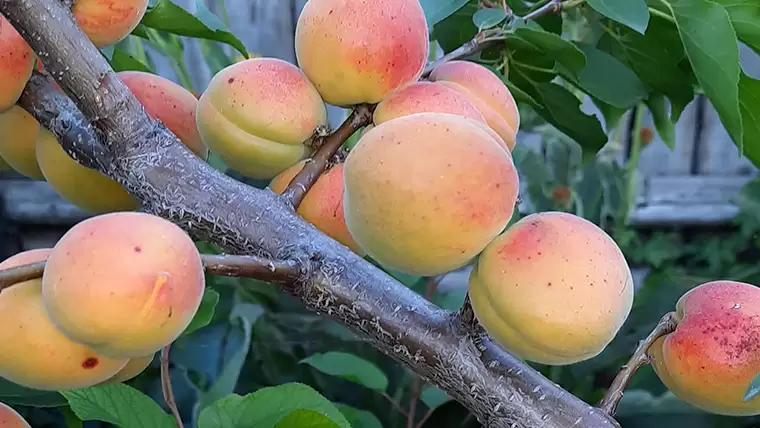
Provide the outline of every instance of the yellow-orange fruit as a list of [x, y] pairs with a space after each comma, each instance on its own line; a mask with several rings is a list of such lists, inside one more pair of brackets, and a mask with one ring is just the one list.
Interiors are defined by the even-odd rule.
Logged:
[[180, 85], [168, 79], [154, 74], [137, 71], [122, 71], [117, 74], [144, 107], [148, 115], [160, 121], [186, 145], [191, 151], [204, 160], [208, 157], [208, 151], [201, 138], [196, 125], [196, 112], [198, 100], [192, 93]]
[[6, 111], [15, 105], [32, 74], [34, 63], [36, 57], [32, 49], [4, 16], [0, 15], [0, 112]]
[[580, 217], [562, 212], [543, 212], [524, 217], [491, 242], [479, 256], [469, 281], [469, 294], [474, 313], [489, 335], [506, 350], [525, 360], [552, 365], [566, 365], [589, 359], [599, 354], [614, 337], [630, 313], [634, 292], [631, 272], [619, 247], [601, 228]]
[[68, 155], [52, 133], [46, 129], [40, 128], [36, 144], [36, 158], [44, 177], [51, 186], [61, 197], [79, 208], [95, 214], [117, 211], [127, 211], [136, 209], [139, 205], [137, 200], [133, 197], [116, 181], [93, 169], [83, 166]]
[[155, 354], [151, 354], [150, 356], [130, 359], [127, 363], [117, 374], [102, 383], [105, 384], [122, 383], [134, 378], [143, 372], [150, 364], [153, 361]]
[[121, 212], [92, 217], [75, 225], [57, 242], [49, 257], [42, 281], [43, 300], [51, 320], [68, 336], [79, 342], [87, 344], [105, 355], [127, 358], [139, 358], [158, 351], [177, 338], [189, 324], [199, 307], [204, 288], [204, 270], [199, 253], [191, 238], [176, 225], [160, 217], [138, 212]]
[[378, 103], [390, 93], [418, 80], [428, 59], [429, 41], [428, 26], [419, 0], [311, 0], [305, 4], [297, 22], [295, 36], [295, 50], [299, 65], [314, 84], [326, 102], [343, 107], [363, 103]]
[[317, 91], [300, 69], [285, 61], [273, 58], [253, 58], [231, 65], [216, 74], [199, 100], [196, 119], [199, 132], [205, 144], [229, 166], [243, 175], [256, 179], [270, 179], [307, 156], [311, 151], [304, 143], [318, 127], [327, 125], [326, 106]]
[[[307, 221], [312, 224], [324, 233], [352, 250], [359, 255], [364, 256], [364, 252], [352, 238], [346, 225], [343, 209], [344, 182], [343, 175], [343, 164], [337, 164], [321, 175], [306, 195], [298, 209], [298, 213]], [[274, 193], [281, 194], [290, 182], [303, 167], [306, 161], [302, 161], [287, 169], [272, 180], [269, 187]]]
[[21, 107], [14, 105], [7, 111], [0, 113], [0, 157], [16, 171], [29, 178], [36, 180], [45, 180], [38, 163], [36, 156], [36, 140], [41, 128], [36, 119]]
[[145, 14], [148, 6], [148, 0], [77, 0], [72, 7], [72, 12], [77, 23], [95, 46], [101, 48], [116, 44], [126, 38], [137, 26]]
[[344, 168], [344, 210], [347, 227], [354, 239], [368, 254], [385, 267], [412, 274], [430, 276], [445, 273], [465, 265], [505, 228], [513, 213], [519, 188], [518, 177], [511, 155], [473, 120], [446, 113], [418, 113], [393, 119], [376, 126], [366, 133], [348, 156]]
[[9, 406], [1, 402], [0, 403], [0, 428], [32, 428], [19, 413]]
[[440, 84], [432, 82], [421, 81], [405, 87], [388, 95], [385, 99], [378, 104], [373, 115], [373, 121], [376, 125], [398, 117], [416, 113], [435, 112], [455, 114], [475, 120], [486, 124], [486, 120], [480, 112], [466, 97], [457, 91]]
[[[126, 365], [127, 359], [106, 357], [85, 345], [72, 341], [56, 328], [47, 316], [42, 298], [42, 280], [38, 278], [17, 284], [0, 292], [0, 367], [0, 376], [12, 382], [31, 388], [43, 390], [63, 390], [88, 387], [99, 383], [111, 377]], [[17, 254], [0, 263], [0, 269], [5, 269], [45, 260], [50, 255], [51, 249], [38, 249]]]
[[429, 76], [430, 80], [443, 83], [449, 87], [456, 90], [465, 95], [481, 112], [490, 126], [509, 144], [514, 148], [514, 143], [520, 124], [520, 118], [515, 99], [502, 80], [494, 73], [482, 65], [468, 61], [458, 60], [445, 63], [435, 68]]
[[685, 293], [676, 303], [676, 317], [678, 324], [675, 331], [658, 339], [649, 349], [655, 371], [666, 387], [682, 400], [706, 411], [718, 414], [734, 416], [760, 415], [760, 397], [755, 397], [748, 401], [742, 399], [752, 381], [760, 371], [760, 289], [753, 285], [734, 281], [722, 280], [704, 283]]

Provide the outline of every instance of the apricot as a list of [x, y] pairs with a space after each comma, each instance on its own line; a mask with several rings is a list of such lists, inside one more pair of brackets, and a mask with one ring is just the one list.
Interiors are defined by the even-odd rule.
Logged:
[[429, 76], [429, 80], [439, 82], [467, 96], [468, 100], [476, 106], [481, 112], [490, 126], [509, 144], [514, 147], [515, 138], [520, 125], [520, 118], [515, 99], [502, 80], [493, 72], [484, 66], [470, 61], [458, 60], [445, 63], [436, 67]]
[[12, 408], [6, 404], [0, 402], [0, 428], [32, 428], [20, 414]]
[[19, 99], [32, 73], [36, 56], [31, 48], [17, 31], [4, 16], [0, 15], [0, 112], [4, 112], [14, 106]]
[[457, 114], [486, 124], [485, 119], [478, 109], [461, 94], [457, 91], [437, 83], [421, 81], [405, 87], [388, 95], [385, 99], [378, 104], [373, 115], [373, 124], [379, 124], [398, 117], [416, 113], [435, 112]]
[[[99, 383], [113, 376], [127, 364], [127, 359], [106, 357], [83, 344], [74, 342], [57, 329], [47, 316], [42, 297], [42, 279], [39, 278], [16, 284], [0, 292], [0, 322], [3, 326], [0, 330], [0, 377], [29, 388], [44, 390], [63, 390], [88, 387]], [[0, 263], [0, 270], [42, 261], [49, 257], [51, 249], [38, 249], [19, 253]]]
[[17, 172], [34, 180], [44, 180], [44, 176], [38, 164], [36, 156], [36, 141], [41, 127], [34, 117], [21, 107], [14, 105], [7, 111], [0, 113], [0, 157]]
[[196, 119], [199, 132], [205, 144], [229, 166], [243, 175], [255, 179], [270, 179], [307, 156], [311, 151], [304, 142], [313, 135], [316, 129], [327, 125], [327, 112], [326, 107], [318, 92], [299, 68], [285, 61], [273, 58], [253, 58], [228, 66], [213, 77], [198, 103]]
[[158, 216], [136, 212], [119, 212], [92, 217], [75, 225], [56, 243], [49, 257], [42, 281], [42, 297], [50, 318], [57, 327], [73, 340], [90, 346], [105, 355], [122, 358], [139, 358], [156, 352], [176, 339], [189, 324], [199, 307], [204, 288], [204, 270], [200, 255], [191, 238], [178, 226]]
[[123, 71], [116, 74], [130, 90], [144, 107], [148, 115], [160, 121], [173, 133], [195, 154], [205, 160], [208, 156], [208, 151], [201, 138], [196, 125], [196, 112], [198, 100], [192, 93], [180, 85], [168, 79], [154, 74], [137, 71]]
[[77, 207], [95, 214], [117, 211], [123, 211], [134, 210], [139, 206], [138, 201], [117, 182], [104, 174], [80, 164], [67, 154], [54, 135], [47, 129], [41, 128], [36, 143], [36, 158], [44, 177], [51, 186], [61, 197]]
[[634, 294], [632, 274], [621, 251], [612, 238], [596, 225], [580, 217], [565, 212], [543, 212], [526, 216], [515, 223], [490, 243], [479, 256], [469, 279], [469, 295], [475, 315], [494, 341], [508, 351], [525, 360], [548, 365], [566, 365], [589, 359], [601, 353], [617, 333], [630, 313]]
[[147, 11], [149, 0], [77, 0], [73, 5], [72, 10], [75, 20], [85, 34], [96, 47], [102, 48], [116, 44], [126, 38], [138, 25]]
[[326, 102], [341, 107], [364, 103], [378, 103], [392, 92], [418, 80], [422, 73], [429, 54], [429, 34], [424, 12], [418, 0], [309, 0], [304, 7], [297, 22], [295, 33], [295, 51], [299, 65], [314, 84]]
[[708, 412], [732, 416], [760, 415], [760, 396], [747, 401], [741, 399], [760, 370], [760, 290], [752, 284], [723, 280], [704, 283], [685, 293], [676, 303], [676, 319], [678, 323], [675, 331], [656, 340], [649, 350], [654, 370], [667, 388], [683, 401]]
[[430, 276], [445, 273], [463, 266], [475, 256], [506, 227], [513, 213], [518, 193], [519, 181], [511, 155], [473, 120], [447, 113], [417, 113], [393, 119], [376, 126], [363, 135], [346, 160], [344, 167], [344, 212], [348, 230], [360, 247], [384, 267], [411, 274]]
[[143, 372], [150, 364], [154, 360], [155, 353], [148, 356], [130, 359], [127, 363], [117, 374], [102, 383], [105, 384], [122, 383], [134, 378]]
[[[346, 225], [343, 209], [344, 180], [343, 175], [343, 164], [337, 164], [322, 174], [309, 191], [304, 198], [298, 209], [298, 214], [321, 231], [352, 250], [359, 255], [364, 256], [364, 252], [358, 245], [351, 236]], [[290, 182], [303, 168], [306, 161], [302, 161], [287, 169], [272, 180], [269, 187], [274, 193], [281, 194]]]

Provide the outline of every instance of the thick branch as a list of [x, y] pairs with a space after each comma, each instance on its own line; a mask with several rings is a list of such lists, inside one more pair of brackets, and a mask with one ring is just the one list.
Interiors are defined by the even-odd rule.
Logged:
[[268, 258], [297, 261], [302, 268], [300, 277], [282, 288], [298, 297], [308, 310], [330, 316], [467, 407], [484, 426], [490, 428], [513, 428], [618, 427], [614, 419], [565, 391], [526, 364], [484, 339], [475, 347], [468, 330], [454, 314], [442, 310], [304, 221], [287, 203], [270, 191], [254, 189], [218, 172], [187, 150], [171, 132], [147, 116], [138, 102], [76, 25], [69, 14], [54, 0], [0, 0], [0, 12], [6, 15], [40, 56], [45, 66], [71, 96], [85, 117], [106, 137], [103, 144], [115, 157], [115, 176], [132, 194], [143, 202], [143, 209], [175, 222], [195, 237], [215, 242], [230, 253], [256, 255]]
[[[265, 281], [281, 283], [291, 283], [298, 280], [300, 273], [299, 265], [293, 261], [284, 261], [270, 260], [254, 256], [214, 255], [203, 254], [201, 257], [206, 273], [214, 274], [222, 276], [253, 278]], [[0, 270], [0, 290], [21, 282], [42, 277], [44, 272], [46, 262], [42, 261], [3, 270]]]
[[631, 379], [637, 370], [644, 365], [650, 363], [650, 358], [648, 354], [648, 350], [657, 339], [674, 331], [677, 325], [677, 321], [674, 311], [664, 315], [650, 334], [643, 340], [639, 344], [636, 350], [627, 363], [621, 369], [613, 381], [611, 385], [598, 405], [598, 407], [610, 415], [614, 415], [618, 405], [623, 396], [623, 392], [628, 385]]
[[312, 159], [308, 161], [302, 169], [291, 181], [281, 196], [295, 208], [299, 206], [305, 196], [327, 167], [332, 158], [350, 136], [357, 131], [372, 122], [372, 114], [374, 106], [363, 104], [355, 107], [351, 114], [336, 131], [327, 136], [318, 138], [316, 142], [318, 148]]

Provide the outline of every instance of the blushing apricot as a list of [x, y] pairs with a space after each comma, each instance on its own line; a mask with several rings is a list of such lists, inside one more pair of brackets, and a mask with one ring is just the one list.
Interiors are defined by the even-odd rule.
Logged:
[[168, 79], [154, 74], [137, 71], [122, 71], [117, 74], [144, 107], [148, 115], [160, 121], [173, 133], [195, 154], [205, 160], [208, 156], [208, 151], [201, 138], [196, 125], [196, 112], [198, 100], [192, 93], [180, 85]]
[[429, 79], [443, 84], [467, 96], [468, 100], [476, 106], [481, 112], [490, 126], [509, 144], [513, 147], [520, 124], [520, 118], [516, 103], [513, 96], [502, 80], [490, 70], [479, 64], [470, 61], [459, 60], [448, 62], [438, 66], [431, 72]]
[[126, 38], [138, 25], [147, 11], [148, 0], [77, 0], [72, 8], [73, 15], [77, 23], [95, 46], [101, 48], [116, 44]]
[[[42, 301], [42, 280], [38, 278], [17, 284], [0, 291], [0, 321], [3, 325], [0, 329], [0, 376], [10, 381], [29, 388], [44, 390], [63, 390], [88, 387], [99, 383], [111, 377], [126, 365], [127, 360], [122, 358], [109, 358], [98, 353], [89, 347], [71, 340], [58, 330], [48, 317]], [[0, 263], [0, 269], [5, 269], [45, 260], [51, 254], [51, 249], [38, 249], [17, 254]]]
[[343, 107], [364, 103], [378, 103], [391, 92], [419, 80], [428, 57], [429, 41], [428, 27], [423, 10], [418, 0], [310, 0], [305, 5], [298, 19], [295, 35], [295, 50], [299, 65], [314, 84], [326, 102]]
[[48, 130], [41, 127], [36, 144], [36, 158], [44, 177], [54, 190], [64, 199], [76, 206], [91, 213], [98, 214], [109, 212], [134, 210], [139, 206], [138, 201], [127, 192], [119, 183], [96, 170], [84, 166], [80, 164], [67, 154], [54, 135]]
[[199, 307], [204, 288], [204, 270], [200, 255], [191, 238], [175, 224], [154, 215], [136, 212], [119, 212], [92, 217], [73, 226], [57, 243], [50, 254], [42, 281], [43, 302], [53, 323], [72, 339], [89, 345], [103, 354], [123, 358], [139, 358], [156, 352], [177, 338], [189, 324]]
[[327, 124], [327, 113], [325, 104], [312, 84], [298, 68], [288, 62], [273, 58], [254, 58], [230, 65], [215, 75], [200, 98], [196, 116], [197, 126], [204, 143], [229, 166], [243, 175], [256, 179], [270, 179], [307, 156], [311, 151], [304, 143], [318, 128]]
[[446, 113], [418, 113], [393, 119], [376, 126], [365, 134], [347, 157], [344, 168], [344, 210], [347, 227], [354, 239], [368, 254], [385, 267], [411, 274], [430, 276], [440, 274], [462, 267], [474, 257], [505, 228], [513, 213], [519, 186], [518, 176], [510, 154], [473, 120]]
[[[304, 219], [335, 240], [348, 247], [356, 253], [363, 256], [364, 252], [352, 238], [346, 226], [343, 208], [344, 181], [343, 176], [343, 164], [337, 164], [322, 174], [306, 195], [298, 208], [298, 212]], [[282, 193], [290, 182], [303, 167], [306, 161], [302, 161], [283, 172], [273, 179], [269, 186], [272, 191], [278, 194]]]
[[21, 107], [15, 105], [7, 111], [0, 113], [0, 157], [17, 172], [29, 178], [36, 180], [44, 180], [44, 176], [38, 164], [36, 156], [36, 140], [41, 128], [36, 119]]
[[630, 312], [633, 300], [633, 284], [631, 272], [621, 251], [611, 237], [596, 225], [580, 217], [562, 212], [544, 212], [524, 217], [491, 242], [479, 256], [469, 281], [469, 295], [473, 309], [478, 319], [490, 336], [506, 350], [525, 360], [552, 365], [566, 365], [589, 359], [599, 354], [615, 336]]
[[143, 372], [150, 364], [153, 361], [155, 354], [151, 354], [150, 356], [135, 358], [130, 359], [124, 367], [114, 376], [103, 382], [105, 384], [122, 383], [131, 380]]
[[32, 73], [36, 56], [31, 48], [17, 31], [4, 16], [0, 15], [0, 112], [4, 112], [14, 106], [19, 99]]
[[685, 293], [676, 303], [676, 317], [678, 324], [675, 331], [658, 339], [649, 349], [655, 371], [666, 387], [682, 400], [706, 411], [718, 414], [734, 416], [760, 415], [760, 396], [747, 401], [741, 399], [760, 370], [760, 290], [752, 284], [723, 280], [704, 283]]
[[12, 408], [6, 404], [0, 402], [0, 428], [32, 428], [20, 414]]
[[478, 109], [460, 93], [443, 85], [437, 83], [421, 81], [405, 87], [388, 95], [385, 99], [378, 104], [373, 115], [373, 121], [376, 125], [398, 117], [416, 113], [435, 112], [457, 114], [486, 124], [485, 119]]

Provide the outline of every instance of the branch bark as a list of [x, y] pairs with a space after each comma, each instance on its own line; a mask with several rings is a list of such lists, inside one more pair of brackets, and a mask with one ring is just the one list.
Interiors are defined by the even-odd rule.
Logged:
[[[513, 428], [620, 427], [613, 418], [567, 392], [486, 338], [480, 338], [478, 348], [469, 331], [456, 315], [441, 309], [325, 235], [299, 217], [287, 203], [270, 191], [254, 189], [218, 172], [188, 151], [171, 132], [147, 115], [142, 107], [72, 20], [71, 15], [55, 0], [0, 0], [0, 12], [7, 17], [39, 55], [47, 69], [101, 136], [103, 145], [114, 158], [111, 174], [131, 193], [143, 202], [142, 209], [173, 221], [194, 237], [215, 242], [230, 253], [251, 255], [298, 263], [301, 268], [298, 280], [289, 282], [282, 288], [297, 297], [311, 311], [330, 316], [467, 407], [486, 428]], [[58, 110], [57, 116], [76, 113]]]

